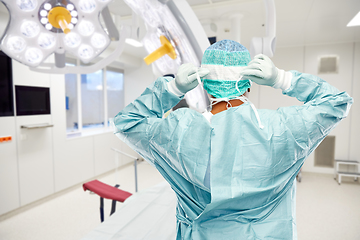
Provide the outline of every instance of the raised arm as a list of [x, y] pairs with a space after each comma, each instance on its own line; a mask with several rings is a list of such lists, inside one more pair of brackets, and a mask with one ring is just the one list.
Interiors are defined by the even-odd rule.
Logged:
[[296, 97], [300, 101], [305, 103], [301, 106], [280, 108], [277, 111], [283, 115], [283, 121], [289, 129], [292, 129], [293, 135], [298, 139], [300, 144], [304, 144], [306, 149], [309, 149], [309, 155], [331, 131], [336, 127], [339, 122], [347, 116], [353, 101], [353, 99], [345, 92], [341, 92], [330, 84], [318, 77], [309, 74], [305, 74], [294, 71], [291, 71], [292, 78], [290, 87], [282, 92], [284, 94], [292, 97]]
[[158, 78], [155, 82], [150, 85], [139, 97], [127, 106], [114, 117], [115, 130], [115, 134], [123, 141], [147, 160], [153, 163], [154, 159], [149, 150], [149, 139], [151, 136], [152, 129], [156, 128], [162, 119], [163, 115], [179, 102], [182, 97], [176, 96], [168, 90], [167, 85], [171, 78]]
[[243, 72], [244, 78], [248, 78], [261, 85], [267, 85], [276, 88], [282, 89], [284, 94], [296, 98], [305, 104], [301, 106], [284, 107], [278, 109], [281, 121], [286, 129], [291, 131], [294, 138], [299, 146], [307, 151], [306, 155], [310, 154], [340, 121], [347, 116], [353, 100], [346, 92], [341, 92], [337, 89], [318, 77], [309, 74], [305, 74], [294, 71], [287, 72], [277, 69], [269, 58], [264, 55], [257, 55], [254, 59]]
[[[193, 64], [185, 64], [180, 67], [177, 75], [175, 79], [171, 78], [159, 78], [146, 89], [142, 94], [142, 95], [116, 115], [114, 119], [115, 129], [116, 127], [115, 134], [122, 140], [147, 160], [154, 163], [155, 159], [151, 153], [149, 143], [154, 131], [163, 119], [163, 115], [178, 103], [183, 97], [186, 92], [191, 90], [197, 86], [196, 73], [198, 69]], [[204, 76], [208, 73], [207, 70], [200, 70], [198, 75]]]

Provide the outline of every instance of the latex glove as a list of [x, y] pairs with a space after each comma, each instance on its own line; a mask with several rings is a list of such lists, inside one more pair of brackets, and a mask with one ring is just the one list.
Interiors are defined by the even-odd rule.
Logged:
[[275, 67], [273, 63], [270, 58], [262, 54], [260, 54], [255, 56], [253, 60], [249, 63], [247, 67], [245, 67], [241, 73], [243, 75], [243, 79], [249, 79], [256, 83], [260, 85], [264, 85], [269, 86], [276, 88], [280, 88], [285, 91], [291, 85], [291, 81], [292, 75], [290, 72], [286, 72]]
[[176, 94], [178, 95], [182, 94], [183, 95], [189, 91], [195, 88], [198, 84], [197, 75], [197, 70], [200, 78], [205, 77], [208, 73], [209, 75], [209, 70], [205, 68], [199, 68], [194, 65], [195, 64], [189, 63], [187, 63], [180, 66], [177, 74], [175, 78], [175, 87], [180, 91]]

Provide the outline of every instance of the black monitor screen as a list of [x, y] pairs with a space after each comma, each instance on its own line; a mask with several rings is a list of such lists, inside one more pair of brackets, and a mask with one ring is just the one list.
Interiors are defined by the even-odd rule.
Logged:
[[13, 92], [12, 73], [12, 65], [11, 58], [10, 58], [2, 52], [0, 50], [0, 117], [9, 116], [14, 116]]
[[20, 86], [15, 86], [16, 96], [16, 110], [17, 116], [30, 115], [50, 114], [50, 99], [49, 88], [38, 87]]

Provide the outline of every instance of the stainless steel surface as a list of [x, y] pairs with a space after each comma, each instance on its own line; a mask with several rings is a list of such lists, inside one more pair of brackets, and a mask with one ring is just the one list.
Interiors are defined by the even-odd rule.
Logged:
[[31, 129], [46, 128], [52, 127], [55, 125], [51, 124], [35, 124], [33, 125], [21, 125], [21, 128], [24, 129]]

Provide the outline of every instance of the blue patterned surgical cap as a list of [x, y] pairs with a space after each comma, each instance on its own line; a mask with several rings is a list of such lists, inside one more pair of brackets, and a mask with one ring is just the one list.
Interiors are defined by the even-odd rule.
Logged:
[[[205, 89], [208, 93], [216, 98], [229, 98], [229, 99], [237, 97], [245, 93], [247, 89], [251, 87], [251, 83], [250, 80], [242, 80], [238, 81], [240, 77], [240, 73], [243, 67], [246, 67], [251, 60], [250, 53], [244, 46], [237, 42], [230, 40], [224, 40], [217, 42], [205, 50], [202, 60], [202, 67], [210, 69], [210, 74], [203, 79]], [[236, 83], [238, 86], [239, 92], [236, 87]]]

